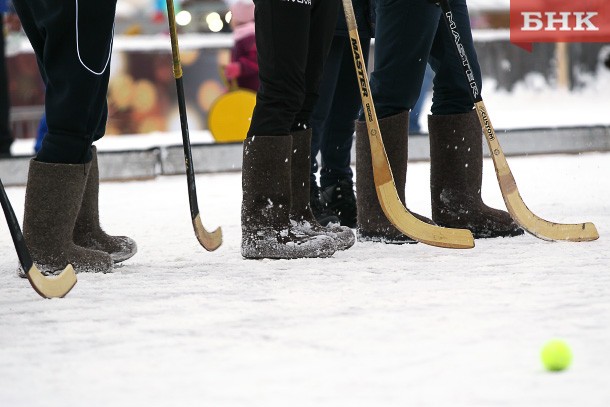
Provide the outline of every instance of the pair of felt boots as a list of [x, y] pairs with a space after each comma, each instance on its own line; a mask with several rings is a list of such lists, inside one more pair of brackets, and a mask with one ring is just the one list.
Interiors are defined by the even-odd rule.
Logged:
[[243, 193], [241, 219], [242, 231], [241, 252], [243, 257], [254, 259], [266, 258], [283, 259], [329, 257], [337, 250], [344, 250], [352, 246], [356, 239], [350, 228], [332, 224], [324, 228], [318, 223], [312, 213], [310, 203], [310, 168], [311, 130], [303, 130], [280, 136], [255, 136], [244, 140], [242, 175], [242, 187]]
[[[98, 201], [99, 193], [99, 174], [96, 150], [93, 146], [93, 160], [86, 164], [59, 164], [38, 162], [34, 159], [30, 162], [26, 192], [23, 231], [25, 240], [33, 260], [43, 274], [54, 274], [63, 270], [68, 264], [72, 264], [75, 272], [111, 272], [115, 263], [119, 263], [133, 256], [137, 251], [136, 243], [132, 239], [122, 236], [110, 236], [103, 231], [100, 225]], [[23, 277], [23, 269], [19, 272]]]
[[[416, 215], [420, 220], [451, 228], [461, 228], [470, 230], [475, 238], [483, 238], [517, 236], [523, 234], [523, 230], [515, 223], [507, 212], [488, 207], [483, 202], [481, 196], [483, 158], [482, 132], [476, 111], [452, 115], [430, 115], [428, 121], [430, 145], [431, 173], [430, 180], [432, 212], [432, 220]], [[374, 185], [370, 146], [365, 122], [357, 122], [356, 127], [357, 174], [356, 181], [358, 237], [360, 241], [380, 241], [388, 243], [408, 243], [413, 241], [404, 235], [387, 220], [380, 206]], [[408, 153], [408, 134], [409, 112], [404, 112], [378, 121], [400, 200], [405, 205], [405, 189]]]

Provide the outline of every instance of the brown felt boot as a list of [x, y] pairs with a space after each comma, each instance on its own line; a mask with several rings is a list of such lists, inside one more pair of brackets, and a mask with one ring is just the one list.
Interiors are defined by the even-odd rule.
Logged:
[[93, 157], [87, 180], [80, 211], [75, 224], [73, 239], [75, 244], [85, 248], [99, 250], [108, 253], [111, 257], [115, 264], [128, 259], [137, 253], [137, 246], [135, 242], [128, 237], [120, 236], [111, 236], [105, 233], [100, 226], [98, 201], [99, 197], [99, 173], [96, 147], [92, 146], [92, 153]]
[[[416, 243], [393, 226], [386, 217], [379, 203], [374, 183], [370, 146], [366, 124], [362, 121], [356, 121], [356, 188], [358, 231], [358, 240], [363, 241], [374, 241], [395, 244]], [[405, 191], [408, 151], [408, 134], [409, 112], [404, 112], [379, 120], [379, 125], [400, 200], [405, 206]], [[420, 215], [412, 214], [419, 219], [428, 223], [432, 223], [432, 221]]]
[[335, 253], [336, 247], [334, 240], [328, 236], [310, 236], [293, 229], [289, 217], [291, 202], [291, 174], [292, 136], [255, 136], [244, 141], [242, 179], [242, 188], [243, 192], [241, 217], [242, 221], [242, 235], [241, 252], [243, 257], [253, 259], [267, 258], [286, 259], [321, 257], [328, 257]]
[[290, 219], [294, 229], [306, 234], [314, 236], [319, 235], [325, 235], [334, 239], [338, 250], [345, 250], [351, 247], [355, 242], [355, 237], [350, 228], [337, 225], [330, 224], [326, 227], [321, 226], [317, 221], [312, 212], [310, 202], [311, 202], [310, 195], [310, 165], [311, 143], [312, 129], [295, 132], [292, 135], [292, 159], [291, 186], [292, 196], [290, 214]]
[[451, 115], [432, 115], [428, 117], [428, 123], [430, 139], [432, 219], [440, 226], [455, 228], [462, 228], [470, 230], [475, 238], [482, 238], [515, 236], [523, 234], [523, 230], [515, 223], [507, 212], [488, 207], [482, 202], [481, 194], [483, 161], [482, 152], [482, 129], [475, 110], [467, 113]]
[[111, 272], [114, 264], [109, 254], [96, 250], [87, 249], [76, 245], [73, 241], [73, 233], [76, 219], [80, 209], [90, 164], [51, 164], [31, 160], [29, 170], [25, 201], [25, 211], [23, 229], [25, 240], [34, 262], [43, 273], [50, 274], [63, 270], [70, 263], [76, 272]]

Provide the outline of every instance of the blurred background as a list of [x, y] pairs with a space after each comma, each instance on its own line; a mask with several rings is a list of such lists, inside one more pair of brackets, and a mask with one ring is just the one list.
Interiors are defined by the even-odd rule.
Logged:
[[[179, 120], [172, 69], [165, 0], [118, 0], [114, 46], [109, 93], [110, 113], [107, 130], [108, 135], [138, 135], [179, 130]], [[485, 90], [512, 92], [520, 84], [542, 88], [561, 88], [573, 92], [590, 85], [604, 59], [610, 54], [608, 44], [535, 44], [533, 53], [529, 53], [509, 43], [509, 0], [469, 0], [469, 4], [476, 45], [484, 77]], [[214, 0], [175, 0], [190, 129], [195, 130], [207, 130], [207, 114], [215, 100], [227, 91], [220, 69], [229, 62], [232, 44], [230, 1]], [[23, 33], [9, 30], [6, 34], [6, 56], [11, 104], [11, 125], [16, 139], [35, 138], [43, 108], [44, 91], [32, 51]]]

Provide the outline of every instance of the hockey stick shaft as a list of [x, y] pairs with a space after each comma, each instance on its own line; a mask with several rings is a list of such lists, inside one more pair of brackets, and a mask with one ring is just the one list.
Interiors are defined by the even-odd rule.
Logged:
[[370, 89], [365, 62], [362, 57], [362, 51], [352, 3], [351, 0], [342, 0], [349, 34], [356, 75], [357, 76], [368, 133], [371, 151], [372, 163], [375, 187], [381, 208], [388, 219], [396, 228], [409, 237], [420, 242], [439, 247], [452, 248], [474, 248], [474, 241], [470, 231], [463, 229], [455, 229], [443, 228], [425, 223], [413, 216], [402, 203], [399, 198], [391, 169], [384, 145]]
[[33, 262], [32, 258], [26, 245], [24, 237], [1, 180], [0, 181], [0, 203], [3, 209], [15, 248], [21, 265], [31, 285], [38, 294], [45, 298], [59, 298], [63, 297], [73, 288], [77, 281], [72, 265], [68, 265], [59, 276], [49, 277], [44, 276], [36, 267]]
[[480, 90], [472, 73], [472, 68], [465, 49], [461, 42], [461, 38], [448, 0], [439, 0], [445, 23], [454, 39], [453, 43], [456, 55], [461, 61], [464, 75], [469, 85], [470, 93], [491, 154], [502, 195], [508, 210], [515, 221], [529, 233], [541, 239], [548, 240], [583, 241], [589, 241], [598, 239], [599, 235], [594, 225], [590, 222], [577, 224], [560, 224], [547, 221], [535, 215], [526, 205], [521, 197], [514, 178], [500, 144], [481, 95]]
[[173, 72], [176, 84], [179, 113], [183, 143], [190, 211], [192, 222], [196, 236], [200, 243], [206, 250], [211, 251], [216, 250], [222, 243], [222, 230], [219, 228], [210, 233], [202, 225], [198, 203], [191, 147], [189, 133], [183, 81], [183, 76], [178, 41], [173, 0], [166, 0], [173, 62]]

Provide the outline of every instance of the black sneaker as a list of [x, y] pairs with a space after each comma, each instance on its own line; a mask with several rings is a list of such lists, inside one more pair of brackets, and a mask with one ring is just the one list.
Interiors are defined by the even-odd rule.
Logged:
[[334, 213], [324, 206], [320, 199], [320, 193], [319, 188], [315, 182], [311, 182], [310, 187], [310, 202], [311, 210], [318, 223], [322, 226], [326, 226], [330, 224], [330, 223], [339, 224], [340, 220]]
[[340, 179], [337, 184], [331, 185], [323, 189], [321, 195], [321, 201], [328, 209], [338, 216], [341, 225], [353, 228], [357, 228], [357, 207], [353, 181], [349, 179]]

